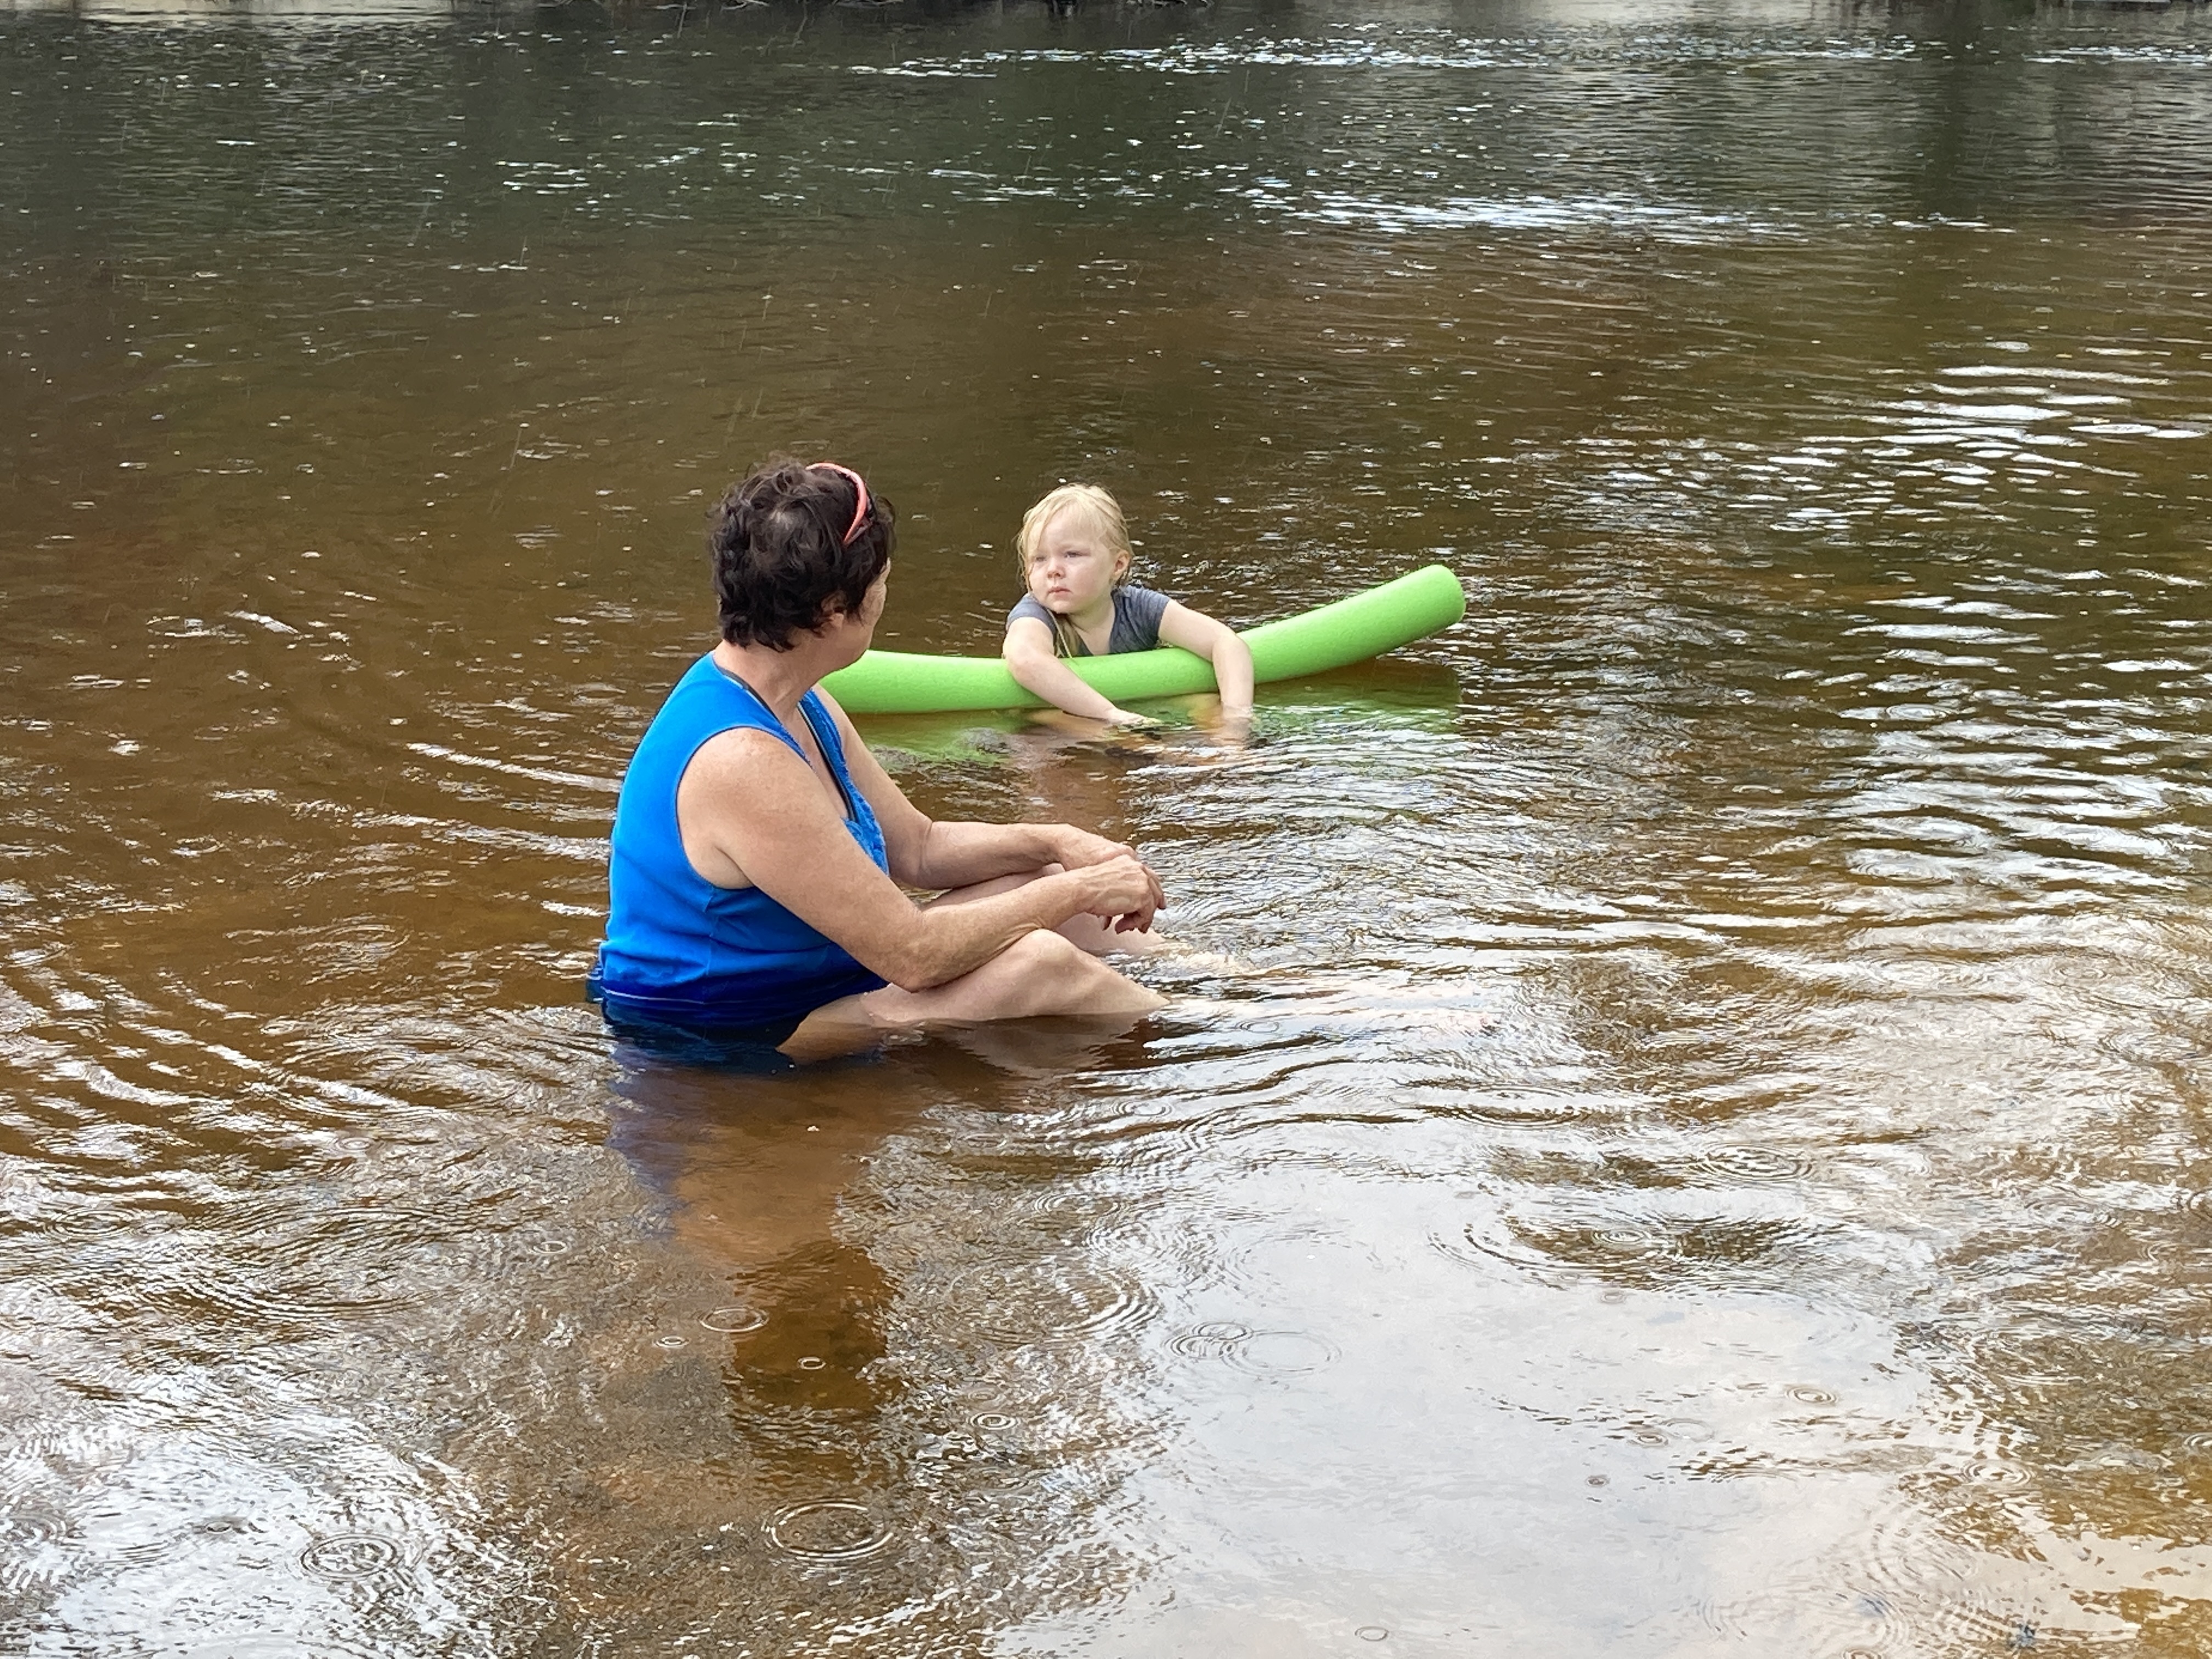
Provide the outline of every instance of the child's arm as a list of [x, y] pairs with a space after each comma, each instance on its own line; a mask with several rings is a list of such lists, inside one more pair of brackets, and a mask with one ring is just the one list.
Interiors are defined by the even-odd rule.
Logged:
[[1146, 718], [1121, 709], [1074, 674], [1054, 653], [1051, 628], [1032, 617], [1017, 617], [1010, 622], [1001, 654], [1015, 680], [1029, 691], [1069, 714], [1116, 724], [1145, 724]]
[[1158, 634], [1163, 641], [1209, 659], [1213, 667], [1224, 715], [1237, 719], [1249, 717], [1252, 710], [1254, 672], [1249, 648], [1237, 633], [1218, 622], [1178, 603], [1170, 602], [1161, 617]]

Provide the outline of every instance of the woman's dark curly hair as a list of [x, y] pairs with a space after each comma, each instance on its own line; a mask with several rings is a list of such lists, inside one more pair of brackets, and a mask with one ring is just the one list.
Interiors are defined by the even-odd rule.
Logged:
[[834, 608], [854, 612], [891, 557], [895, 542], [895, 514], [890, 503], [870, 490], [867, 513], [849, 543], [844, 539], [854, 521], [859, 491], [842, 471], [776, 456], [731, 488], [714, 513], [708, 538], [719, 605], [721, 637], [729, 643], [789, 650], [795, 635], [822, 626]]

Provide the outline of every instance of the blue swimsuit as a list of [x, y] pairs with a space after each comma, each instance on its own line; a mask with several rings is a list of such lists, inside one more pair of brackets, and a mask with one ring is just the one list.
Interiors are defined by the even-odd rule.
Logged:
[[[702, 744], [723, 732], [742, 727], [769, 732], [805, 758], [805, 751], [763, 700], [708, 657], [701, 658], [678, 683], [641, 739], [624, 777], [613, 824], [607, 933], [587, 990], [611, 1017], [652, 1024], [723, 1030], [794, 1024], [817, 1007], [885, 984], [838, 945], [757, 888], [725, 889], [708, 882], [694, 870], [681, 844], [676, 794], [685, 770]], [[817, 693], [810, 690], [799, 704], [844, 798], [847, 829], [874, 864], [889, 871], [883, 833], [868, 802], [851, 781], [837, 728]]]

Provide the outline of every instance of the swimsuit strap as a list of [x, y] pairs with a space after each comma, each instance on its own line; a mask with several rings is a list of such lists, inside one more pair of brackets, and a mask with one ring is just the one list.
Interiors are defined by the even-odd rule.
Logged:
[[[811, 687], [800, 699], [799, 710], [822, 750], [824, 761], [841, 794], [847, 822], [857, 821], [859, 815], [854, 791], [845, 769], [842, 742], [832, 724], [825, 734], [826, 710], [818, 720], [819, 699]], [[716, 663], [716, 671], [750, 696], [773, 723], [775, 733], [805, 761], [808, 759], [803, 746], [757, 690], [739, 676]]]

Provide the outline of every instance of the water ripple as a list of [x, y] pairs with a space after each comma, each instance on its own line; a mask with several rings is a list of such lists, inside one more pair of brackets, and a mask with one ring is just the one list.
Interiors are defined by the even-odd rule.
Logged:
[[1126, 1335], [1158, 1315], [1158, 1303], [1141, 1283], [1080, 1255], [1031, 1261], [983, 1264], [962, 1275], [945, 1289], [944, 1304], [953, 1316], [991, 1340], [1018, 1345], [1075, 1343]]
[[823, 1499], [786, 1506], [768, 1517], [763, 1523], [763, 1534], [771, 1546], [787, 1554], [811, 1562], [841, 1563], [861, 1560], [884, 1552], [898, 1540], [898, 1531], [868, 1504], [848, 1499]]

